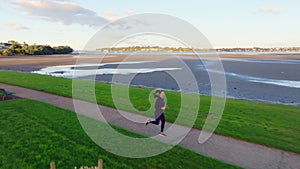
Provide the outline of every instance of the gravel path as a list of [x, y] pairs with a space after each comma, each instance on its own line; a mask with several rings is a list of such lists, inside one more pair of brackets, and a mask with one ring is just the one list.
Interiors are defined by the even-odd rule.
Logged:
[[[181, 146], [203, 155], [208, 156], [221, 161], [246, 168], [261, 169], [300, 169], [300, 155], [295, 153], [282, 151], [282, 150], [272, 148], [239, 140], [232, 138], [214, 134], [209, 140], [202, 144], [198, 144], [198, 138], [201, 131], [193, 128], [186, 137], [178, 144]], [[15, 92], [16, 96], [41, 101], [66, 109], [74, 111], [73, 99], [33, 90], [20, 87], [3, 84], [0, 83], [0, 87]], [[123, 128], [127, 130], [147, 136], [155, 136], [160, 128], [152, 125], [146, 127], [144, 123], [137, 123], [127, 120], [115, 109], [103, 106], [96, 105], [98, 106], [106, 120], [107, 121], [112, 124]], [[77, 113], [91, 117], [98, 120], [103, 120], [94, 112], [88, 112], [82, 109], [77, 109]], [[145, 121], [149, 118], [143, 116], [127, 112], [121, 111], [121, 114]], [[94, 104], [78, 100], [74, 101], [81, 104], [85, 107], [91, 107], [96, 106]], [[185, 130], [185, 127], [177, 125], [178, 130]], [[167, 128], [172, 124], [167, 123]], [[166, 131], [167, 135], [172, 135], [167, 131]]]

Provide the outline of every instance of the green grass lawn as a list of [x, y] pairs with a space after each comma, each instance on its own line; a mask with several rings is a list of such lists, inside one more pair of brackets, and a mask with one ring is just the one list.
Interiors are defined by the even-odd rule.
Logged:
[[[215, 132], [219, 134], [264, 145], [281, 149], [298, 153], [300, 153], [300, 107], [264, 103], [239, 100], [227, 99], [226, 106], [220, 124]], [[37, 75], [4, 71], [0, 71], [0, 82], [15, 85], [56, 94], [68, 97], [72, 97], [72, 80], [68, 79]], [[131, 101], [135, 108], [139, 110], [146, 110], [150, 108], [149, 95], [152, 89], [147, 89], [134, 87], [130, 87], [130, 91]], [[180, 92], [166, 92], [168, 103], [168, 107], [166, 110], [166, 117], [167, 121], [174, 122], [178, 114], [180, 102]], [[114, 107], [113, 101], [111, 95], [111, 85], [103, 83], [95, 83], [95, 89], [97, 97], [97, 102], [102, 105]], [[205, 114], [209, 111], [210, 101], [211, 98], [207, 96], [199, 96], [201, 100], [200, 103], [200, 109], [194, 128], [201, 129], [206, 118]], [[92, 91], [82, 88], [80, 99], [91, 101], [84, 95], [92, 94]], [[126, 105], [125, 104], [121, 109], [134, 112], [136, 111]], [[153, 116], [153, 110], [151, 110], [141, 114], [148, 116]], [[92, 84], [93, 82], [80, 81], [84, 85]], [[124, 88], [124, 86], [117, 86], [120, 88]]]
[[[77, 116], [74, 112], [69, 111], [41, 102], [25, 99], [18, 99], [8, 101], [0, 102], [0, 167], [1, 169], [22, 168], [34, 169], [41, 168], [49, 168], [49, 163], [55, 160], [57, 169], [66, 169], [83, 166], [96, 166], [98, 159], [103, 159], [104, 163], [104, 168], [121, 168], [119, 169], [136, 168], [201, 168], [205, 169], [218, 168], [222, 169], [227, 168], [238, 168], [204, 156], [195, 153], [177, 146], [169, 151], [157, 156], [143, 159], [133, 159], [122, 157], [109, 153], [98, 146], [86, 135], [78, 121]], [[142, 137], [142, 136], [114, 127], [115, 129], [124, 134], [133, 137]], [[102, 126], [104, 123], [90, 119], [88, 119]]]

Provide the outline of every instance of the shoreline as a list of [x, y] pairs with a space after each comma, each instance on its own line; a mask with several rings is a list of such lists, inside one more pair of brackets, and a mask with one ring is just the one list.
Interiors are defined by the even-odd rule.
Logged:
[[141, 55], [117, 54], [109, 54], [105, 55], [97, 54], [86, 54], [82, 55], [78, 54], [66, 54], [62, 55], [35, 55], [13, 56], [0, 56], [0, 66], [26, 65], [30, 65], [39, 68], [50, 66], [67, 65], [75, 65], [77, 60], [83, 59], [88, 63], [101, 63], [127, 61], [134, 61], [157, 60], [163, 60], [172, 58], [177, 57], [187, 59], [193, 59], [198, 57], [203, 58], [224, 58], [240, 59], [238, 58], [245, 59], [263, 59], [286, 60], [300, 60], [300, 54], [275, 54], [277, 55], [269, 54], [259, 54], [255, 55], [245, 54], [213, 54], [207, 55], [203, 54], [195, 55], [190, 54], [170, 55], [160, 54], [156, 55], [146, 54]]

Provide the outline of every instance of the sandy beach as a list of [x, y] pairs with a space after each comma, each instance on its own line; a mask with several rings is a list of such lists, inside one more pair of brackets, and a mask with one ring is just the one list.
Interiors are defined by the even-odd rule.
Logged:
[[246, 58], [269, 59], [293, 59], [300, 60], [300, 55], [286, 54], [280, 54], [274, 55], [266, 54], [262, 55], [262, 54], [257, 55], [243, 54], [230, 54], [208, 55], [92, 55], [88, 54], [84, 55], [72, 54], [67, 55], [60, 55], [26, 56], [0, 56], [0, 69], [9, 69], [12, 67], [20, 71], [30, 68], [38, 69], [50, 66], [67, 65], [74, 65], [80, 59], [81, 62], [94, 63], [120, 62], [123, 61], [133, 61], [156, 60], [164, 60], [169, 59], [173, 57], [182, 57], [186, 59], [198, 57], [211, 58], [215, 57], [226, 58]]

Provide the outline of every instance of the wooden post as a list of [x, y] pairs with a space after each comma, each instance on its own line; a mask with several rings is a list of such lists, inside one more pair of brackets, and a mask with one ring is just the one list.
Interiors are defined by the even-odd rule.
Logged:
[[103, 169], [103, 161], [104, 160], [100, 159], [98, 161], [98, 169]]
[[55, 169], [55, 162], [51, 162], [50, 165], [50, 169]]

